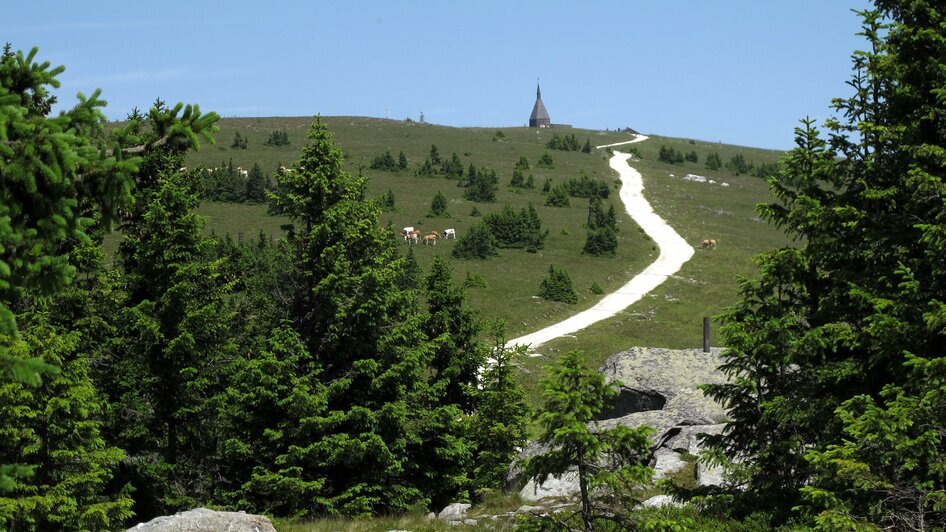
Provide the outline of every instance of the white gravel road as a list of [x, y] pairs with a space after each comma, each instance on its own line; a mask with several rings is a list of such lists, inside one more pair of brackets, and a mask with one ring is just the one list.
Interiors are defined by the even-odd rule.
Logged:
[[[611, 168], [618, 172], [622, 182], [620, 197], [629, 215], [653, 239], [660, 251], [658, 258], [645, 269], [616, 291], [606, 296], [594, 306], [565, 320], [524, 336], [507, 341], [508, 346], [527, 345], [532, 349], [553, 339], [572, 334], [597, 322], [609, 318], [626, 309], [678, 271], [694, 254], [694, 249], [654, 211], [643, 195], [642, 175], [628, 164], [630, 154], [615, 151], [610, 161]], [[649, 137], [638, 135], [634, 140], [596, 147], [604, 148], [644, 141]]]

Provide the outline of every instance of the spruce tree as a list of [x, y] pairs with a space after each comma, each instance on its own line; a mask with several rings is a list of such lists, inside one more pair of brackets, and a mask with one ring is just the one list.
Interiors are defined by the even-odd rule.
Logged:
[[488, 325], [489, 336], [492, 341], [491, 350], [480, 380], [480, 389], [477, 400], [478, 406], [471, 422], [471, 432], [475, 445], [475, 452], [473, 476], [474, 480], [474, 493], [481, 497], [489, 493], [502, 490], [509, 465], [526, 442], [529, 409], [525, 401], [525, 393], [517, 378], [516, 359], [524, 356], [525, 346], [507, 347], [505, 340], [505, 325], [501, 320]]
[[352, 515], [403, 511], [420, 499], [423, 486], [412, 485], [413, 467], [407, 448], [418, 440], [414, 428], [415, 405], [425, 389], [422, 373], [427, 361], [412, 292], [399, 286], [404, 270], [394, 241], [381, 230], [378, 206], [364, 200], [364, 177], [353, 177], [342, 169], [343, 156], [326, 127], [318, 119], [309, 131], [307, 143], [293, 173], [277, 176], [281, 193], [274, 201], [274, 210], [293, 219], [287, 242], [293, 251], [292, 302], [290, 313], [295, 331], [318, 368], [326, 399], [322, 412], [301, 412], [299, 437], [284, 440], [288, 457], [279, 482], [294, 483], [305, 478], [326, 478], [313, 502], [313, 512]]
[[525, 465], [526, 474], [541, 484], [550, 476], [557, 477], [570, 470], [576, 470], [580, 489], [580, 527], [587, 532], [595, 530], [595, 518], [612, 519], [620, 522], [626, 520], [626, 506], [635, 504], [630, 492], [649, 484], [654, 471], [646, 465], [650, 457], [648, 436], [654, 430], [645, 426], [634, 428], [622, 426], [604, 430], [594, 426], [597, 415], [606, 410], [615, 396], [620, 383], [605, 383], [604, 375], [585, 366], [580, 359], [580, 352], [572, 351], [565, 355], [553, 366], [547, 368], [547, 377], [542, 380], [544, 404], [537, 417], [543, 429], [538, 441], [549, 449], [530, 458]]
[[[13, 307], [30, 308], [35, 301], [58, 294], [75, 276], [76, 266], [69, 261], [78, 244], [88, 243], [93, 232], [108, 228], [131, 203], [134, 183], [145, 181], [148, 158], [154, 151], [183, 150], [199, 146], [199, 137], [212, 140], [217, 114], [202, 114], [196, 105], [152, 108], [147, 117], [135, 112], [123, 128], [107, 128], [99, 90], [87, 97], [79, 94], [79, 101], [72, 109], [50, 118], [49, 108], [56, 98], [48, 93], [65, 67], [36, 62], [37, 48], [26, 54], [6, 48], [0, 62], [0, 138], [4, 139], [4, 149], [0, 153], [0, 300], [0, 335], [16, 342], [18, 335]], [[15, 383], [41, 384], [40, 374], [53, 375], [56, 368], [35, 357], [10, 357], [4, 344], [0, 346], [0, 385]], [[11, 473], [24, 474], [29, 468], [7, 466], [0, 462], [0, 490], [12, 487]]]
[[442, 192], [438, 191], [431, 201], [429, 217], [449, 217], [447, 197], [446, 199]]
[[946, 37], [942, 9], [924, 1], [877, 0], [877, 10], [862, 13], [869, 51], [853, 54], [852, 96], [834, 101], [841, 118], [826, 122], [827, 140], [808, 119], [796, 131], [796, 147], [784, 159], [779, 177], [768, 181], [777, 200], [759, 211], [798, 242], [759, 256], [760, 279], [742, 282], [742, 300], [723, 316], [723, 334], [729, 347], [723, 369], [733, 377], [730, 384], [707, 386], [707, 391], [730, 408], [730, 422], [722, 435], [708, 440], [719, 453], [745, 464], [747, 490], [732, 493], [747, 508], [764, 508], [785, 520], [795, 508], [819, 527], [839, 529], [876, 526], [904, 529], [935, 529], [946, 525], [943, 406], [944, 388], [942, 347], [944, 223], [946, 129], [938, 126], [946, 122], [940, 91], [945, 82]]
[[437, 255], [432, 264], [424, 285], [429, 314], [424, 318], [423, 331], [431, 341], [431, 349], [429, 386], [419, 423], [419, 446], [410, 450], [419, 471], [418, 484], [425, 486], [433, 508], [441, 508], [453, 500], [470, 497], [474, 443], [469, 436], [469, 415], [477, 409], [477, 387], [479, 371], [485, 359], [485, 351], [476, 339], [482, 327], [474, 311], [466, 306], [463, 288], [453, 284], [452, 270], [446, 260]]
[[244, 195], [245, 201], [253, 203], [262, 203], [267, 201], [267, 179], [258, 163], [254, 163], [254, 165], [248, 174], [245, 193]]
[[220, 391], [219, 368], [232, 354], [233, 344], [229, 333], [233, 312], [227, 298], [231, 287], [221, 276], [221, 262], [209, 259], [214, 242], [201, 235], [203, 221], [194, 211], [198, 201], [181, 174], [163, 174], [153, 192], [140, 194], [139, 203], [146, 206], [137, 218], [124, 223], [125, 238], [120, 247], [121, 294], [113, 321], [119, 333], [113, 344], [102, 352], [97, 362], [103, 366], [97, 377], [110, 399], [110, 432], [128, 453], [137, 467], [128, 468], [143, 496], [135, 510], [143, 518], [188, 506], [209, 497], [215, 473], [204, 468], [212, 463], [205, 459], [215, 453], [214, 398]]
[[59, 368], [59, 372], [46, 378], [42, 385], [35, 387], [19, 382], [0, 382], [0, 462], [20, 464], [30, 469], [32, 474], [18, 476], [8, 490], [0, 493], [0, 528], [7, 530], [105, 530], [117, 528], [132, 515], [131, 487], [127, 485], [112, 486], [112, 477], [124, 455], [122, 451], [104, 440], [101, 430], [102, 401], [89, 376], [89, 360], [79, 347], [83, 343], [81, 333], [61, 331], [52, 325], [43, 313], [20, 317], [25, 328], [16, 340], [7, 336], [0, 338], [10, 355], [23, 360], [39, 357]]

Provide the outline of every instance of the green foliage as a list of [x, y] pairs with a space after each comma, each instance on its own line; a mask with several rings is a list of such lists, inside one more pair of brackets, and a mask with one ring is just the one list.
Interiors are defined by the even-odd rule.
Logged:
[[559, 136], [558, 134], [554, 134], [552, 138], [546, 143], [546, 148], [564, 151], [571, 151], [587, 153], [591, 153], [592, 149], [590, 143], [590, 139], [586, 139], [584, 146], [576, 138], [575, 134]]
[[557, 185], [551, 189], [546, 199], [545, 205], [555, 207], [570, 207], [570, 196], [567, 185], [561, 184], [561, 185]]
[[523, 171], [528, 171], [531, 167], [529, 158], [521, 154], [515, 165], [515, 169]]
[[453, 153], [449, 161], [445, 160], [441, 163], [440, 173], [448, 179], [455, 180], [461, 180], [463, 177], [464, 168], [462, 162], [457, 154]]
[[286, 146], [290, 145], [288, 133], [284, 130], [277, 129], [271, 132], [265, 142], [265, 145], [277, 147], [282, 146]]
[[396, 211], [396, 203], [394, 194], [392, 189], [389, 189], [387, 192], [383, 193], [379, 199], [379, 205], [383, 210], [388, 211]]
[[494, 134], [492, 138], [492, 141], [497, 142], [495, 141], [500, 141], [504, 140], [506, 136], [505, 135], [501, 130], [497, 130]]
[[590, 288], [590, 291], [594, 294], [598, 295], [603, 294], [603, 290], [600, 285], [596, 282], [593, 282]]
[[433, 166], [439, 166], [442, 162], [437, 146], [432, 144], [430, 150], [428, 158]]
[[[373, 158], [369, 166], [372, 169], [392, 172], [401, 170], [399, 163], [395, 159], [389, 150], [385, 150], [385, 152]], [[403, 156], [403, 152], [401, 152], [401, 156]]]
[[514, 188], [523, 188], [525, 183], [523, 174], [521, 169], [515, 168], [512, 175], [509, 185]]
[[579, 351], [572, 351], [565, 355], [553, 366], [546, 368], [547, 375], [542, 382], [544, 400], [542, 409], [536, 417], [543, 429], [538, 441], [549, 449], [530, 458], [525, 465], [526, 474], [540, 484], [550, 476], [559, 476], [570, 470], [577, 471], [580, 489], [582, 530], [593, 531], [593, 515], [613, 515], [614, 519], [620, 520], [627, 510], [637, 504], [632, 491], [650, 484], [653, 472], [647, 465], [650, 455], [648, 435], [654, 430], [645, 426], [631, 428], [623, 426], [602, 430], [592, 426], [597, 416], [609, 407], [621, 383], [606, 383], [603, 374], [582, 365]]
[[535, 188], [535, 184], [533, 175], [530, 173], [524, 184], [524, 188], [531, 190]]
[[554, 163], [550, 153], [546, 151], [541, 155], [536, 164], [536, 167], [541, 168], [545, 168], [550, 169], [554, 168]]
[[411, 454], [432, 507], [440, 508], [459, 497], [468, 499], [472, 481], [470, 477], [475, 446], [469, 435], [468, 416], [478, 409], [477, 387], [479, 370], [486, 358], [486, 351], [477, 341], [481, 325], [473, 310], [466, 306], [463, 288], [455, 286], [452, 281], [452, 269], [444, 258], [436, 256], [425, 281], [425, 294], [429, 311], [421, 328], [431, 341], [430, 375], [429, 380], [430, 393], [422, 406], [423, 414], [420, 421], [419, 444]]
[[741, 153], [737, 153], [725, 164], [725, 168], [735, 175], [751, 174], [753, 170], [753, 165], [751, 162], [747, 162]]
[[318, 119], [309, 131], [307, 143], [293, 173], [279, 176], [282, 193], [274, 202], [277, 211], [294, 220], [286, 239], [293, 250], [292, 297], [291, 315], [294, 329], [309, 355], [321, 369], [318, 379], [326, 392], [315, 393], [308, 411], [299, 409], [292, 436], [280, 440], [285, 457], [271, 482], [291, 485], [309, 481], [325, 483], [307, 488], [318, 497], [306, 497], [307, 513], [355, 515], [404, 511], [420, 499], [422, 486], [410, 458], [418, 437], [416, 426], [426, 427], [421, 405], [417, 404], [423, 394], [426, 355], [411, 292], [398, 286], [404, 271], [393, 240], [380, 228], [378, 207], [364, 200], [364, 178], [353, 177], [342, 169], [342, 155], [325, 126]]
[[689, 162], [696, 163], [698, 163], [699, 159], [698, 154], [694, 151], [689, 151], [685, 156], [685, 160]]
[[[77, 106], [52, 118], [48, 117], [56, 97], [49, 95], [49, 87], [59, 87], [56, 78], [65, 68], [34, 62], [38, 52], [35, 48], [28, 54], [14, 53], [8, 45], [0, 61], [0, 237], [0, 335], [16, 342], [18, 333], [13, 306], [25, 306], [24, 298], [45, 298], [59, 292], [74, 279], [76, 268], [69, 260], [71, 250], [89, 243], [93, 219], [102, 227], [108, 227], [131, 202], [133, 185], [149, 162], [146, 157], [156, 151], [178, 155], [198, 145], [201, 136], [211, 141], [218, 115], [211, 113], [202, 116], [197, 106], [179, 104], [171, 108], [155, 105], [146, 117], [136, 111], [123, 128], [107, 128], [99, 90], [88, 97], [80, 94]], [[37, 357], [13, 357], [0, 345], [0, 386], [9, 382], [39, 385], [41, 373], [51, 377], [57, 371]], [[10, 471], [24, 472], [24, 468], [0, 465], [0, 488], [11, 486]]]
[[767, 179], [775, 177], [778, 175], [780, 169], [778, 163], [763, 163], [760, 165], [755, 167], [752, 173], [753, 176], [758, 177], [763, 179]]
[[581, 175], [579, 179], [569, 179], [565, 184], [568, 191], [569, 195], [573, 197], [590, 198], [594, 197], [604, 199], [608, 199], [610, 192], [610, 188], [606, 181], [592, 179], [585, 175]]
[[483, 276], [468, 271], [462, 285], [465, 288], [488, 288], [488, 284]]
[[615, 256], [618, 242], [616, 233], [611, 227], [604, 227], [596, 229], [589, 229], [586, 241], [583, 249], [583, 253], [596, 256]]
[[403, 171], [408, 169], [408, 160], [406, 156], [402, 150], [399, 153], [397, 165], [397, 170]]
[[506, 346], [503, 321], [489, 324], [489, 334], [493, 342], [489, 360], [482, 374], [478, 396], [478, 408], [471, 422], [471, 433], [477, 449], [473, 472], [475, 494], [481, 497], [490, 492], [498, 492], [503, 488], [509, 465], [526, 442], [529, 410], [525, 402], [525, 393], [516, 378], [515, 360], [525, 355], [525, 346], [518, 346], [514, 349]]
[[941, 9], [924, 1], [877, 1], [878, 11], [861, 13], [868, 51], [853, 55], [852, 96], [833, 102], [840, 119], [826, 121], [827, 140], [808, 119], [796, 131], [796, 147], [783, 160], [780, 173], [769, 181], [776, 202], [760, 206], [759, 212], [799, 244], [759, 256], [760, 279], [742, 282], [742, 301], [724, 314], [722, 332], [729, 347], [723, 368], [731, 377], [729, 384], [706, 386], [706, 392], [729, 407], [731, 420], [724, 435], [707, 441], [729, 459], [747, 463], [745, 490], [730, 494], [741, 508], [769, 509], [781, 521], [795, 508], [815, 526], [827, 529], [936, 529], [946, 526], [943, 409], [946, 386], [943, 351], [943, 266], [946, 193], [941, 177], [946, 169], [946, 130], [930, 126], [946, 119], [939, 88], [946, 82], [946, 42]]
[[17, 464], [30, 470], [32, 474], [12, 476], [12, 482], [0, 495], [0, 528], [7, 530], [102, 530], [115, 529], [131, 516], [130, 486], [112, 485], [111, 480], [118, 463], [124, 458], [122, 451], [104, 440], [101, 421], [102, 403], [89, 376], [89, 360], [79, 347], [82, 342], [81, 333], [56, 330], [42, 314], [26, 317], [26, 327], [18, 339], [3, 337], [1, 341], [12, 357], [23, 359], [41, 358], [61, 369], [56, 375], [49, 375], [41, 388], [7, 380], [0, 384], [0, 462]]
[[719, 170], [723, 166], [719, 154], [714, 152], [706, 156], [705, 165], [706, 169], [713, 171]]
[[207, 471], [206, 458], [215, 454], [214, 398], [221, 388], [215, 370], [231, 357], [235, 347], [229, 333], [234, 315], [229, 298], [232, 285], [222, 277], [222, 261], [209, 259], [214, 242], [200, 235], [203, 221], [193, 210], [198, 202], [183, 175], [171, 173], [156, 180], [155, 190], [142, 190], [136, 205], [140, 213], [122, 224], [125, 238], [120, 247], [119, 280], [112, 316], [104, 318], [116, 329], [115, 336], [97, 357], [97, 381], [110, 403], [108, 423], [111, 436], [128, 454], [133, 465], [124, 471], [146, 497], [135, 511], [142, 517], [166, 513], [208, 498], [212, 490], [213, 470]]
[[438, 191], [431, 202], [430, 208], [429, 217], [449, 217], [447, 198], [443, 194], [442, 192]]
[[418, 289], [421, 285], [422, 269], [418, 263], [413, 250], [414, 246], [408, 246], [408, 251], [406, 257], [400, 286], [411, 289]]
[[548, 234], [548, 230], [542, 231], [541, 222], [535, 209], [530, 202], [527, 209], [522, 209], [517, 214], [509, 205], [505, 206], [501, 212], [496, 214], [489, 214], [484, 217], [484, 222], [495, 239], [496, 246], [502, 248], [521, 248], [533, 253], [543, 248], [545, 239]]
[[248, 143], [248, 139], [238, 131], [234, 133], [234, 139], [231, 145], [231, 149], [247, 149]]
[[245, 197], [246, 201], [254, 203], [265, 203], [268, 199], [268, 188], [267, 183], [268, 179], [258, 164], [254, 164], [247, 176]]
[[597, 197], [592, 197], [589, 202], [588, 223], [587, 221], [588, 235], [582, 252], [596, 256], [615, 256], [617, 248], [617, 221], [615, 211], [612, 204], [606, 214], [603, 209], [601, 202]]
[[548, 276], [542, 280], [540, 285], [539, 296], [547, 300], [573, 304], [577, 303], [578, 298], [569, 275], [564, 269], [558, 269], [550, 264]]
[[487, 259], [498, 254], [496, 250], [496, 240], [485, 223], [474, 223], [464, 235], [458, 239], [452, 253], [453, 257], [467, 259]]
[[484, 202], [494, 202], [498, 185], [498, 177], [495, 171], [491, 169], [484, 168], [479, 170], [474, 174], [467, 175], [467, 187], [464, 193], [464, 198], [471, 201]]
[[659, 151], [658, 160], [668, 164], [683, 164], [685, 159], [683, 153], [677, 151], [673, 148], [662, 145]]

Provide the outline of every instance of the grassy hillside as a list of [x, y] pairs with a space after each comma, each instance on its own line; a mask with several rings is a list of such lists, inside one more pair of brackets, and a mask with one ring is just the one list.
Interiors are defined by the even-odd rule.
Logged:
[[[485, 317], [506, 319], [510, 338], [532, 331], [593, 305], [600, 297], [589, 290], [595, 282], [607, 292], [622, 285], [658, 255], [654, 245], [624, 212], [617, 195], [617, 176], [608, 166], [606, 150], [596, 150], [591, 154], [547, 150], [544, 145], [555, 134], [574, 134], [582, 144], [588, 138], [593, 146], [631, 140], [629, 133], [566, 129], [537, 130], [528, 128], [468, 129], [370, 118], [328, 117], [321, 119], [332, 129], [353, 173], [363, 172], [369, 179], [369, 195], [374, 197], [391, 190], [396, 198], [396, 211], [383, 215], [394, 231], [410, 225], [425, 231], [453, 227], [461, 237], [478, 218], [470, 215], [474, 207], [482, 214], [497, 212], [506, 204], [517, 210], [532, 202], [550, 233], [544, 249], [535, 255], [519, 250], [500, 250], [500, 256], [487, 261], [452, 260], [455, 280], [462, 281], [468, 274], [481, 277], [487, 286], [468, 289], [469, 302]], [[780, 152], [655, 136], [634, 146], [641, 156], [630, 163], [643, 173], [646, 195], [655, 210], [696, 248], [702, 238], [714, 238], [720, 243], [717, 251], [698, 251], [675, 277], [619, 316], [539, 349], [545, 355], [526, 362], [529, 375], [557, 354], [575, 348], [585, 349], [591, 363], [600, 363], [608, 355], [633, 345], [693, 347], [701, 344], [701, 316], [715, 316], [736, 299], [737, 276], [753, 274], [752, 256], [784, 242], [784, 235], [757, 219], [752, 208], [767, 197], [767, 184], [760, 178], [704, 169], [705, 156], [716, 152], [724, 163], [737, 154], [756, 164], [777, 162]], [[248, 168], [257, 161], [266, 173], [296, 160], [312, 118], [223, 118], [216, 144], [189, 156], [188, 166], [216, 166], [227, 163]], [[610, 259], [582, 255], [588, 200], [572, 198], [570, 208], [545, 207], [540, 189], [546, 178], [557, 184], [582, 175], [608, 181], [613, 189], [609, 201], [621, 212], [618, 256]], [[495, 203], [473, 203], [462, 198], [463, 189], [444, 177], [418, 177], [413, 175], [435, 144], [445, 160], [457, 153], [464, 165], [496, 169], [501, 184]], [[277, 236], [280, 220], [265, 215], [265, 206], [207, 203], [201, 207], [214, 231], [254, 235], [260, 229]], [[551, 263], [570, 272], [580, 296], [576, 305], [547, 302], [534, 296]], [[410, 162], [410, 171], [391, 173], [368, 169], [371, 159], [387, 150], [396, 157], [402, 150]], [[508, 186], [514, 165], [521, 155], [529, 159], [536, 186], [535, 190], [515, 190]], [[433, 247], [415, 246], [415, 254], [424, 269], [437, 254], [449, 257], [455, 241], [441, 241]], [[670, 165], [656, 160], [661, 146], [698, 154], [698, 162]], [[427, 218], [430, 202], [439, 190], [449, 198], [449, 218]], [[274, 130], [287, 131], [291, 146], [274, 147], [263, 144]], [[536, 168], [535, 163], [546, 150], [553, 156], [554, 169]], [[699, 183], [682, 179], [688, 172], [714, 179], [718, 184]], [[247, 149], [234, 149], [230, 146], [237, 131], [247, 138]]]

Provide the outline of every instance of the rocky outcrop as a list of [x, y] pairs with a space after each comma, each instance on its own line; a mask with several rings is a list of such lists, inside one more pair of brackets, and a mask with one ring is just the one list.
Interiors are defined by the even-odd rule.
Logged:
[[[725, 415], [723, 408], [710, 398], [706, 397], [699, 388], [699, 384], [712, 383], [716, 384], [726, 382], [726, 378], [717, 368], [720, 363], [720, 348], [705, 353], [697, 349], [685, 350], [636, 347], [609, 357], [602, 368], [608, 382], [622, 382], [620, 394], [614, 408], [602, 417], [609, 418], [618, 418], [630, 413], [648, 410], [674, 411], [681, 417], [681, 425], [709, 425], [723, 422]], [[649, 398], [649, 404], [660, 405], [656, 408], [647, 408], [640, 398]], [[643, 406], [629, 411], [619, 411], [620, 407], [633, 408], [638, 405]]]
[[168, 516], [158, 517], [146, 523], [142, 523], [130, 528], [127, 532], [205, 532], [209, 531], [222, 532], [275, 532], [275, 529], [269, 519], [264, 516], [249, 514], [242, 512], [224, 512], [211, 510], [204, 508], [199, 508]]
[[[718, 434], [722, 429], [725, 418], [725, 410], [699, 389], [700, 383], [726, 383], [726, 378], [717, 368], [720, 363], [721, 349], [705, 353], [700, 350], [679, 350], [636, 347], [609, 357], [601, 370], [609, 382], [621, 382], [620, 393], [613, 407], [592, 424], [592, 430], [605, 430], [618, 426], [635, 427], [645, 425], [656, 430], [651, 436], [653, 456], [651, 463], [658, 479], [680, 472], [701, 451], [699, 434]], [[524, 478], [521, 466], [523, 461], [546, 450], [534, 443], [525, 449], [511, 466], [507, 479], [507, 487], [519, 490], [523, 500], [536, 501], [548, 498], [567, 498], [579, 492], [577, 474], [569, 472], [538, 485]], [[720, 469], [697, 464], [695, 482], [699, 485], [720, 485], [723, 481]]]

